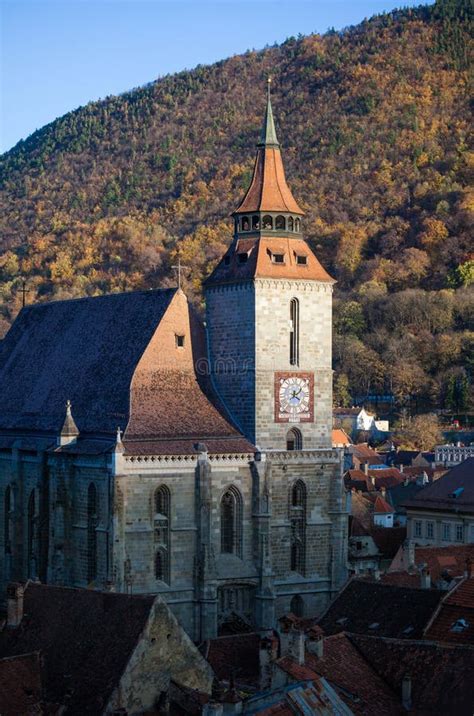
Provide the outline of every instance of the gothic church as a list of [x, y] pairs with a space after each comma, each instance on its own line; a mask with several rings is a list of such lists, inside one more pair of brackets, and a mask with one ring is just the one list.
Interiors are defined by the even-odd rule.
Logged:
[[162, 595], [194, 641], [230, 631], [271, 628], [282, 614], [316, 615], [345, 580], [347, 516], [343, 499], [341, 453], [331, 447], [332, 405], [331, 334], [332, 281], [302, 236], [304, 215], [287, 185], [269, 97], [250, 187], [233, 215], [234, 237], [229, 249], [206, 282], [206, 323], [199, 321], [180, 288], [118, 294], [25, 306], [0, 346], [0, 588], [12, 580], [38, 579], [47, 583]]

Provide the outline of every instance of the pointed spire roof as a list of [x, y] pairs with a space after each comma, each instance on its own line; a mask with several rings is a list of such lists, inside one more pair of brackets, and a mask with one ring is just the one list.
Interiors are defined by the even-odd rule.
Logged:
[[75, 441], [79, 434], [79, 430], [76, 424], [72, 415], [71, 405], [71, 401], [67, 399], [66, 406], [66, 414], [64, 422], [60, 432], [59, 439], [59, 444], [62, 445], [68, 444]]
[[268, 77], [267, 84], [267, 104], [259, 142], [258, 146], [275, 146], [279, 147], [278, 139], [277, 138], [270, 95], [271, 79]]
[[257, 146], [257, 152], [251, 184], [244, 198], [234, 213], [238, 214], [264, 211], [279, 212], [287, 212], [300, 215], [304, 214], [294, 198], [287, 184], [279, 145], [276, 132], [270, 95], [270, 81], [268, 85], [266, 109], [259, 142]]

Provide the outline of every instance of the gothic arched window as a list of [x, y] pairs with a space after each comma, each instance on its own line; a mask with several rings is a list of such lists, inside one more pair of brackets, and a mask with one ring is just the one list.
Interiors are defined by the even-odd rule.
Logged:
[[300, 431], [296, 428], [291, 428], [288, 432], [286, 436], [287, 451], [296, 450], [301, 450], [303, 446], [302, 435]]
[[299, 361], [299, 303], [298, 299], [294, 298], [290, 300], [290, 365], [298, 365]]
[[28, 502], [27, 533], [27, 547], [28, 569], [28, 577], [35, 577], [37, 572], [38, 556], [37, 552], [38, 544], [37, 504], [37, 501], [35, 489], [32, 489]]
[[97, 532], [96, 534], [98, 505], [97, 492], [95, 485], [91, 483], [88, 489], [87, 514], [87, 581], [90, 582], [96, 579], [97, 575]]
[[265, 215], [262, 220], [263, 227], [264, 231], [266, 229], [273, 229], [273, 218], [269, 215]]
[[301, 480], [297, 480], [291, 488], [290, 492], [289, 509], [291, 536], [290, 561], [290, 569], [303, 575], [305, 574], [306, 533], [306, 497], [307, 493], [305, 483]]
[[300, 227], [301, 223], [299, 218], [295, 219], [295, 230], [296, 232], [300, 232]]
[[170, 584], [170, 529], [171, 499], [170, 492], [167, 486], [162, 485], [154, 492], [154, 515], [155, 553], [155, 575], [156, 579], [164, 582]]
[[288, 220], [288, 229], [289, 231], [293, 231], [294, 229], [294, 222], [293, 217], [289, 217]]
[[285, 230], [286, 226], [285, 216], [279, 215], [276, 217], [275, 226], [276, 230]]
[[250, 229], [250, 223], [249, 218], [248, 216], [244, 216], [242, 219], [242, 231], [249, 231]]
[[240, 492], [232, 485], [224, 494], [221, 500], [220, 514], [221, 518], [221, 553], [234, 553], [241, 557], [242, 551], [242, 501]]
[[291, 600], [290, 605], [290, 612], [294, 614], [295, 616], [300, 617], [304, 617], [304, 602], [303, 598], [299, 595], [295, 595]]
[[255, 230], [259, 230], [260, 226], [260, 220], [259, 215], [256, 215], [252, 216], [252, 229]]

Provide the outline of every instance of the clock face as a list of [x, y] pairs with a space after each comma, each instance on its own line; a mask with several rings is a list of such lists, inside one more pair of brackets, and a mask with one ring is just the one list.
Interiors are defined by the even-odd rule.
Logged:
[[289, 374], [277, 374], [275, 377], [275, 391], [276, 413], [275, 417], [277, 421], [296, 422], [312, 420], [312, 376], [308, 374], [293, 375]]

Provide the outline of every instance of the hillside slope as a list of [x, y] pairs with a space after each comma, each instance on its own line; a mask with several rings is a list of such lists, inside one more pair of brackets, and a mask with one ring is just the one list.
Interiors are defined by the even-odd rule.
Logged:
[[335, 362], [339, 400], [347, 400], [347, 380], [353, 394], [377, 391], [394, 392], [399, 403], [442, 404], [460, 409], [466, 404], [472, 368], [474, 339], [474, 302], [469, 286], [474, 273], [471, 235], [472, 203], [468, 189], [474, 161], [469, 148], [468, 59], [472, 43], [472, 21], [467, 0], [444, 0], [432, 6], [382, 15], [344, 32], [288, 39], [284, 44], [164, 78], [126, 94], [90, 104], [49, 124], [3, 156], [0, 168], [0, 308], [6, 325], [19, 309], [21, 278], [28, 278], [28, 301], [172, 284], [177, 249], [188, 269], [187, 288], [199, 303], [201, 282], [232, 237], [228, 217], [249, 181], [264, 102], [265, 77], [273, 75], [273, 103], [288, 176], [293, 192], [306, 211], [305, 232], [324, 264], [337, 278]]

